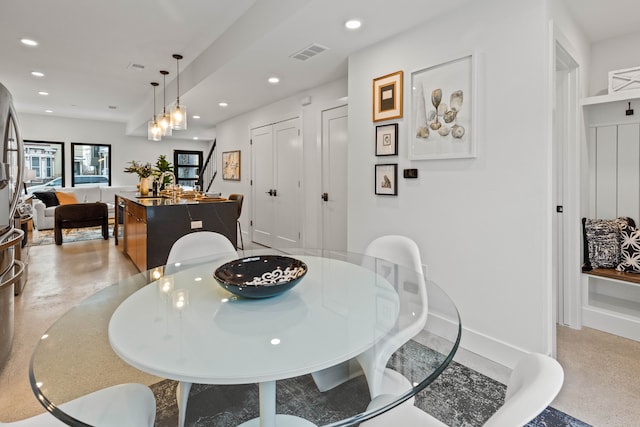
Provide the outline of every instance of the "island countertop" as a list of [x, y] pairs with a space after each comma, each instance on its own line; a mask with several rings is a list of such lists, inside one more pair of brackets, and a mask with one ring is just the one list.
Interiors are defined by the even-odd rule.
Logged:
[[176, 195], [176, 197], [160, 195], [156, 196], [140, 196], [140, 194], [136, 192], [122, 192], [117, 195], [122, 198], [146, 207], [166, 206], [199, 204], [210, 203], [236, 203], [235, 201], [224, 198], [216, 197], [201, 197], [197, 198], [192, 196], [186, 196]]
[[238, 209], [236, 201], [219, 198], [169, 197], [159, 197], [141, 196], [135, 192], [122, 192], [115, 195], [116, 211], [115, 234], [118, 245], [119, 228], [123, 227], [123, 250], [141, 271], [164, 265], [173, 244], [181, 237], [192, 232], [211, 231], [225, 235], [235, 247], [237, 243], [237, 229]]

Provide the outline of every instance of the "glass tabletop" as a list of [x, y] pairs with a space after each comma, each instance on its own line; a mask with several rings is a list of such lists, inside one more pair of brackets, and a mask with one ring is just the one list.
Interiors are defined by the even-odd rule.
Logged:
[[[69, 425], [90, 425], [59, 408], [61, 404], [105, 387], [131, 382], [153, 385], [168, 379], [218, 387], [306, 379], [304, 383], [317, 394], [330, 397], [350, 382], [358, 381], [367, 401], [381, 394], [387, 395], [383, 406], [368, 407], [365, 402], [343, 403], [340, 412], [328, 418], [314, 419], [308, 414], [299, 414], [316, 425], [331, 426], [355, 425], [410, 399], [428, 385], [448, 366], [458, 348], [461, 326], [456, 306], [443, 290], [422, 275], [386, 261], [353, 253], [304, 249], [260, 249], [220, 255], [216, 258], [198, 259], [165, 268], [160, 267], [138, 274], [99, 291], [63, 315], [42, 337], [33, 354], [30, 369], [30, 380], [33, 391], [46, 409]], [[298, 285], [280, 295], [262, 300], [247, 299], [233, 295], [216, 282], [213, 275], [216, 268], [239, 257], [253, 257], [269, 254], [286, 255], [307, 263], [308, 271]], [[176, 310], [176, 296], [186, 291], [190, 296], [187, 310]], [[333, 400], [309, 397], [308, 405], [320, 405]], [[207, 411], [226, 411], [230, 409], [208, 404]], [[267, 338], [271, 345], [262, 344]]]

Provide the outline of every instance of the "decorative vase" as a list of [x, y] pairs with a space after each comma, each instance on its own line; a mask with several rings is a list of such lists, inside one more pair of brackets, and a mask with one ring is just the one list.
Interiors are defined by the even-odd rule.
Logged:
[[150, 180], [147, 176], [146, 178], [142, 177], [140, 179], [139, 187], [139, 191], [141, 196], [145, 196], [149, 194], [150, 182], [149, 183]]

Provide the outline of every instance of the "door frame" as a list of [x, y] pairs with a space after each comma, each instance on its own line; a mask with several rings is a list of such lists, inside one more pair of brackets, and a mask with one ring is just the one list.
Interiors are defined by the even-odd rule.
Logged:
[[[551, 333], [551, 350], [554, 355], [556, 350], [555, 330], [557, 322], [575, 329], [582, 328], [582, 284], [580, 267], [581, 259], [581, 230], [580, 225], [582, 192], [580, 183], [582, 151], [581, 135], [582, 111], [580, 102], [581, 90], [581, 68], [576, 51], [568, 40], [551, 21], [550, 28], [551, 32], [550, 43], [551, 58], [550, 75], [551, 96], [550, 121], [552, 166], [552, 215], [561, 215], [562, 233], [558, 233], [552, 225], [551, 248], [552, 272], [557, 274], [552, 276], [552, 291], [549, 309]], [[555, 213], [557, 196], [558, 171], [562, 172], [563, 210], [562, 214]], [[561, 92], [556, 87], [557, 72], [563, 72], [563, 87]], [[562, 142], [563, 157], [559, 158], [554, 151], [557, 142]], [[554, 107], [559, 104], [563, 110], [560, 114]], [[558, 304], [560, 292], [562, 292], [562, 307]], [[560, 288], [558, 277], [562, 278], [562, 284]], [[558, 253], [558, 247], [562, 247], [562, 254]], [[561, 254], [563, 264], [558, 263]], [[560, 126], [556, 132], [555, 125]]]

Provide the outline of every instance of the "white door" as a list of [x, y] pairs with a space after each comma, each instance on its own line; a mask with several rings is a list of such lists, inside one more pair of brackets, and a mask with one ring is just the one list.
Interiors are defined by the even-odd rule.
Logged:
[[273, 198], [272, 196], [274, 176], [273, 171], [273, 129], [271, 125], [262, 127], [251, 130], [252, 164], [252, 175], [253, 209], [254, 213], [253, 218], [253, 227], [252, 240], [259, 244], [270, 247], [272, 246], [272, 226], [275, 216]]
[[322, 204], [322, 248], [343, 251], [347, 251], [347, 178], [348, 110], [347, 105], [322, 111], [322, 192], [321, 196]]
[[301, 141], [299, 133], [299, 119], [296, 118], [264, 127], [253, 129], [251, 133], [252, 145], [254, 218], [253, 223], [253, 241], [265, 246], [282, 248], [300, 246], [301, 234], [300, 230], [301, 200]]
[[274, 235], [273, 246], [280, 248], [289, 247], [299, 247], [301, 235], [300, 229], [301, 197], [300, 181], [301, 161], [301, 139], [299, 133], [299, 119], [294, 119], [279, 123], [273, 125], [275, 153], [275, 163], [274, 168], [275, 172], [274, 193], [273, 197], [275, 204]]

